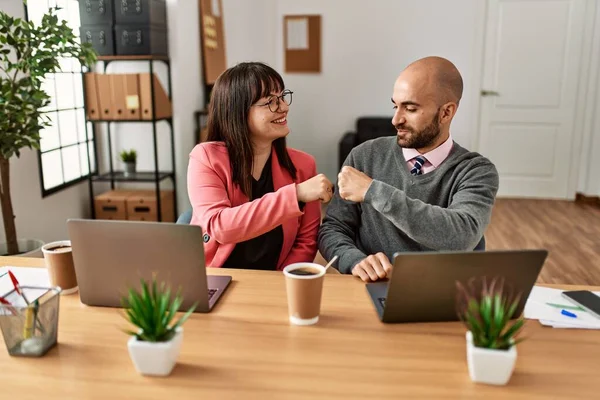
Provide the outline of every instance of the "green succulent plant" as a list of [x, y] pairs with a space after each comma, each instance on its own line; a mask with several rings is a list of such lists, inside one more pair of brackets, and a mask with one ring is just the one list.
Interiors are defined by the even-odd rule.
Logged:
[[121, 303], [125, 311], [124, 317], [139, 330], [135, 331], [129, 329], [124, 332], [130, 335], [136, 336], [138, 340], [150, 342], [165, 342], [171, 340], [176, 333], [176, 329], [184, 323], [196, 308], [197, 302], [182, 316], [176, 322], [175, 319], [176, 314], [183, 301], [180, 289], [172, 300], [171, 289], [163, 282], [159, 284], [154, 276], [150, 284], [141, 278], [141, 288], [139, 291], [133, 288], [128, 288], [128, 295], [121, 297]]
[[132, 149], [129, 151], [124, 150], [120, 152], [120, 157], [123, 162], [131, 162], [135, 163], [137, 159], [137, 154], [136, 150]]
[[516, 337], [524, 326], [524, 319], [521, 317], [511, 322], [521, 299], [521, 293], [515, 294], [513, 290], [506, 286], [503, 278], [493, 278], [489, 286], [485, 278], [473, 278], [465, 285], [456, 281], [457, 291], [457, 315], [473, 336], [473, 343], [476, 347], [503, 350], [507, 350], [525, 339]]

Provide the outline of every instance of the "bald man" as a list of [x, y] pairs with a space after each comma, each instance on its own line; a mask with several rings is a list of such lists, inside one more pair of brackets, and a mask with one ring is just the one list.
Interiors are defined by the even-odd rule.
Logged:
[[319, 233], [319, 250], [326, 259], [339, 255], [337, 267], [340, 272], [354, 275], [367, 282], [387, 278], [392, 268], [390, 261], [396, 252], [416, 251], [473, 250], [481, 240], [489, 222], [499, 182], [497, 170], [489, 160], [477, 153], [468, 151], [452, 140], [450, 126], [462, 96], [463, 82], [460, 73], [450, 61], [437, 57], [427, 57], [411, 64], [401, 73], [394, 84], [392, 100], [394, 112], [392, 123], [397, 131], [397, 137], [384, 137], [365, 142], [352, 150], [338, 176], [338, 189], [328, 209]]

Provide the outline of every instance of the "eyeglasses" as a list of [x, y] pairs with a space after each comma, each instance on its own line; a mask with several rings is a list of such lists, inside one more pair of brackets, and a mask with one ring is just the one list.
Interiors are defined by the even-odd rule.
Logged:
[[267, 102], [263, 104], [257, 104], [257, 106], [267, 106], [271, 112], [275, 113], [279, 110], [280, 104], [280, 98], [287, 106], [291, 105], [293, 92], [290, 90], [284, 90], [282, 94], [278, 96], [273, 96], [269, 97]]

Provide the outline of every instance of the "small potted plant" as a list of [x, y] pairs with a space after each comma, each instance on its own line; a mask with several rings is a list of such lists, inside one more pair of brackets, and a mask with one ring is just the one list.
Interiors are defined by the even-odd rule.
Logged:
[[471, 379], [476, 382], [498, 385], [505, 385], [509, 380], [513, 372], [517, 356], [516, 345], [524, 339], [516, 337], [525, 323], [522, 317], [511, 321], [520, 302], [521, 294], [516, 294], [504, 285], [504, 279], [493, 279], [488, 286], [485, 278], [472, 278], [465, 287], [458, 281], [457, 312], [460, 319], [468, 329], [466, 335], [468, 368]]
[[123, 150], [120, 154], [121, 159], [124, 164], [124, 175], [129, 176], [136, 173], [136, 166], [137, 154], [136, 150], [132, 149], [129, 151]]
[[180, 289], [172, 300], [171, 291], [163, 282], [158, 284], [154, 276], [150, 284], [141, 279], [141, 291], [130, 288], [127, 296], [122, 297], [121, 303], [125, 310], [125, 318], [138, 329], [134, 331], [128, 330], [124, 331], [132, 336], [127, 343], [130, 356], [137, 371], [143, 375], [166, 376], [170, 374], [179, 355], [183, 338], [183, 330], [182, 325], [196, 308], [197, 304], [193, 305], [188, 311], [175, 322], [176, 313], [183, 301]]

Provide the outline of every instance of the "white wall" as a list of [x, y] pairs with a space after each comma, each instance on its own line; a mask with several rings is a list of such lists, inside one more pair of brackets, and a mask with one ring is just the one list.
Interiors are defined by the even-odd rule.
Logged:
[[[19, 238], [34, 238], [43, 240], [47, 242], [67, 238], [66, 219], [71, 218], [81, 218], [89, 215], [89, 200], [87, 183], [82, 183], [70, 188], [42, 199], [37, 156], [36, 152], [25, 149], [18, 160], [15, 156], [11, 160], [11, 192], [16, 220], [17, 233]], [[23, 17], [23, 0], [0, 0], [0, 10], [17, 17]], [[0, 234], [0, 242], [5, 240], [3, 225]]]
[[226, 42], [226, 51], [227, 65], [232, 66], [240, 62], [249, 61], [261, 61], [273, 66], [277, 63], [275, 50], [276, 40], [279, 34], [276, 16], [277, 0], [223, 0], [224, 31]]

